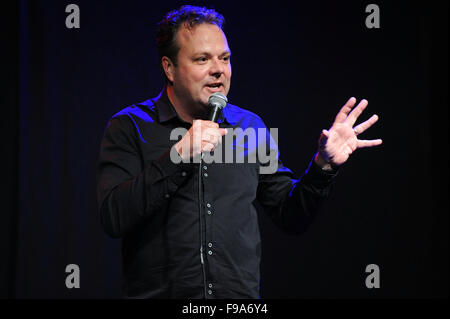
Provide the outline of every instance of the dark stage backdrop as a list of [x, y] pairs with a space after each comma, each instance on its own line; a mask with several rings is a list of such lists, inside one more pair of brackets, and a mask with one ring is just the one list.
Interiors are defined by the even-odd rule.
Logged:
[[[379, 115], [380, 121], [364, 134], [363, 138], [384, 138], [382, 147], [358, 150], [338, 173], [333, 194], [310, 229], [300, 237], [283, 234], [264, 213], [260, 213], [263, 250], [261, 292], [263, 298], [369, 298], [448, 297], [448, 2], [376, 1], [380, 9], [381, 29], [368, 29], [365, 24], [367, 1], [285, 1], [261, 2], [191, 1], [191, 3], [215, 8], [226, 17], [225, 31], [232, 51], [233, 78], [229, 101], [259, 114], [269, 126], [279, 128], [279, 142], [282, 161], [298, 175], [302, 174], [314, 154], [321, 129], [329, 127], [339, 109], [350, 96], [368, 99], [369, 105], [360, 121], [367, 120], [373, 112]], [[95, 186], [98, 151], [103, 132], [109, 118], [124, 107], [157, 95], [163, 87], [154, 42], [156, 24], [166, 12], [186, 3], [175, 1], [62, 1], [21, 1], [3, 14], [2, 24], [5, 58], [2, 98], [3, 166], [1, 242], [1, 296], [17, 298], [101, 298], [120, 297], [121, 274], [120, 241], [109, 238], [102, 230], [96, 208]], [[381, 288], [367, 289], [365, 267], [374, 263], [380, 267]], [[76, 3], [80, 9], [80, 29], [66, 29], [66, 5]], [[77, 264], [80, 268], [80, 289], [66, 289], [67, 264]]]

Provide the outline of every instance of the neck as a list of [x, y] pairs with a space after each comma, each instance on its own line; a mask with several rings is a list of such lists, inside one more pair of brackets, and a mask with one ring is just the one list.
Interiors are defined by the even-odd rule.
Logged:
[[187, 122], [192, 124], [194, 119], [205, 119], [206, 117], [205, 110], [199, 110], [199, 108], [188, 104], [185, 100], [178, 97], [175, 93], [173, 87], [168, 83], [166, 87], [167, 89], [167, 94], [170, 101], [175, 109], [177, 113], [183, 121]]

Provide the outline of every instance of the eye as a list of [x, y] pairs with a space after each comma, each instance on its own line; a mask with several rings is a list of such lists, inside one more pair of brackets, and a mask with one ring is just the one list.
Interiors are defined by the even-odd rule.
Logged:
[[226, 56], [222, 59], [225, 61], [228, 61], [230, 58], [230, 56]]
[[196, 61], [201, 62], [206, 62], [207, 60], [207, 58], [205, 57], [200, 57], [196, 59]]

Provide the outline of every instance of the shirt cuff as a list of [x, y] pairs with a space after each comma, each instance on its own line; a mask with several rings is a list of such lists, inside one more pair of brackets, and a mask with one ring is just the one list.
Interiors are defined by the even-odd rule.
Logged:
[[337, 175], [339, 170], [338, 168], [330, 171], [323, 170], [314, 160], [315, 156], [315, 154], [313, 158], [311, 161], [307, 170], [306, 171], [305, 177], [313, 184], [319, 186], [328, 186]]

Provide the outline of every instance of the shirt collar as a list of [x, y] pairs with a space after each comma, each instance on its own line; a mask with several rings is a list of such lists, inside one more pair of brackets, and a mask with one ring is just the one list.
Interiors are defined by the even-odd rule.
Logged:
[[[169, 99], [167, 93], [167, 88], [165, 87], [156, 98], [152, 99], [157, 110], [158, 118], [160, 123], [169, 121], [174, 118], [178, 118], [178, 120], [184, 122], [179, 116]], [[227, 109], [228, 103], [221, 113], [220, 117], [218, 119], [219, 124], [223, 123], [233, 125], [235, 121], [233, 121], [232, 117], [229, 113]]]

